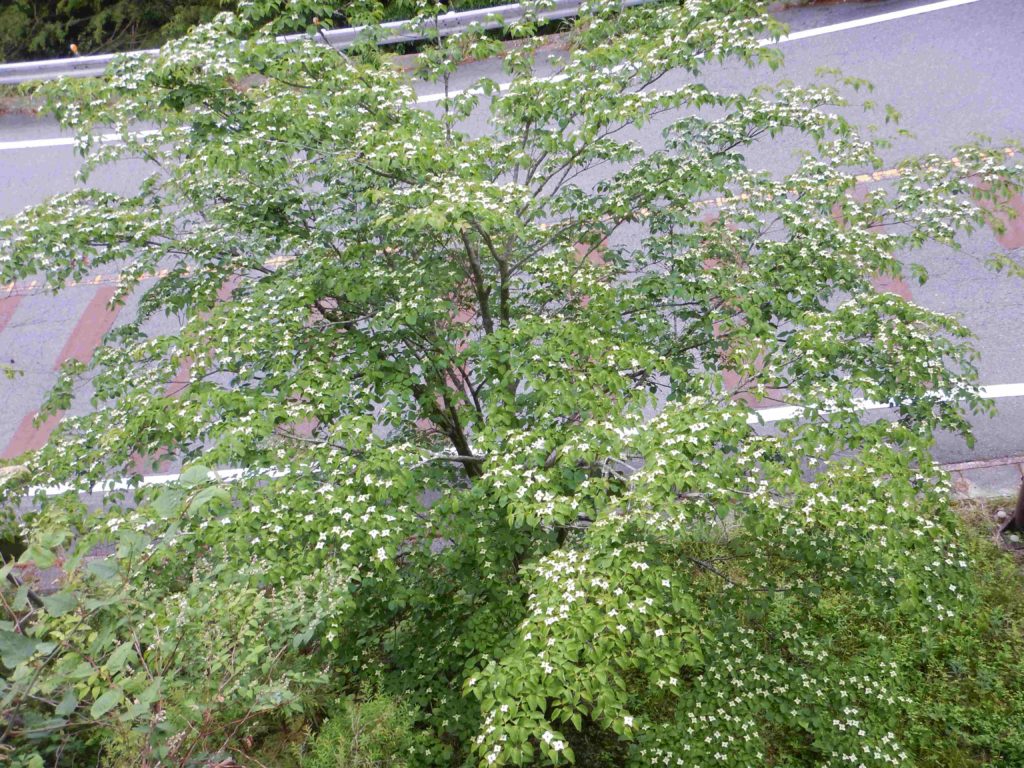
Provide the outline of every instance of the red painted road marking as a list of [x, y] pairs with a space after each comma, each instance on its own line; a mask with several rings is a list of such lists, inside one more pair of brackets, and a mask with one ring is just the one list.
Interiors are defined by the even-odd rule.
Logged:
[[904, 280], [898, 277], [890, 275], [872, 275], [871, 282], [874, 288], [880, 293], [890, 293], [898, 296], [909, 302], [912, 297], [909, 287]]
[[39, 449], [45, 444], [53, 430], [62, 418], [63, 412], [51, 416], [37, 427], [33, 422], [36, 414], [27, 414], [23, 419], [11, 440], [2, 454], [0, 459], [10, 459], [15, 458], [28, 451]]
[[166, 386], [164, 392], [164, 397], [171, 398], [175, 397], [188, 386], [190, 382], [192, 363], [190, 358], [184, 358], [181, 361], [173, 379]]
[[1016, 215], [1011, 217], [1001, 211], [997, 217], [1003, 221], [1005, 228], [1003, 232], [997, 234], [997, 241], [1005, 248], [1009, 250], [1024, 247], [1024, 197], [1018, 194], [1012, 197], [1007, 203]]
[[[99, 289], [86, 307], [54, 364], [54, 369], [58, 369], [65, 362], [71, 359], [87, 362], [102, 339], [112, 326], [120, 310], [120, 304], [111, 309], [107, 305], [117, 289], [111, 286], [106, 286]], [[36, 450], [44, 445], [64, 414], [62, 412], [52, 415], [36, 427], [33, 421], [37, 414], [29, 414], [24, 417], [2, 455], [4, 459], [14, 458], [28, 451]]]
[[241, 282], [241, 274], [231, 274], [222, 284], [218, 290], [217, 299], [220, 302], [231, 301], [235, 290]]
[[[754, 408], [764, 405], [765, 401], [751, 392], [749, 388], [757, 384], [758, 377], [764, 366], [764, 355], [759, 353], [755, 359], [753, 375], [745, 375], [731, 368], [723, 367], [721, 373], [723, 386], [732, 399]], [[721, 212], [717, 210], [710, 210], [702, 216], [701, 221], [708, 230], [720, 220]], [[768, 388], [765, 395], [774, 402], [783, 402], [784, 391], [776, 388]], [[718, 259], [711, 258], [703, 260], [703, 268], [708, 271], [718, 269], [722, 262]], [[719, 364], [727, 364], [732, 349], [723, 349], [720, 353]], [[721, 321], [713, 321], [713, 334], [717, 339], [722, 336]], [[725, 228], [731, 232], [737, 231], [738, 227], [734, 222], [726, 221]], [[742, 267], [744, 263], [740, 255], [736, 253], [736, 265]]]
[[[166, 456], [166, 451], [158, 451], [157, 455], [146, 455], [136, 452], [132, 453], [131, 462], [137, 474], [144, 475], [149, 472], [162, 473], [171, 468], [171, 462]], [[164, 388], [164, 398], [175, 399], [189, 384], [192, 364], [190, 359], [186, 358], [181, 361], [174, 377]]]
[[[887, 274], [875, 274], [870, 277], [871, 285], [880, 293], [890, 293], [898, 296], [908, 301], [912, 298], [909, 286], [901, 278]], [[861, 203], [865, 201], [869, 190], [866, 185], [859, 183], [853, 187], [848, 194], [854, 202]], [[845, 227], [846, 223], [841, 203], [836, 203], [832, 209], [832, 216], [839, 225]], [[870, 225], [877, 227], [877, 223]]]
[[[170, 468], [171, 464], [165, 449], [161, 449], [154, 455], [146, 455], [136, 452], [131, 455], [131, 463], [137, 473], [143, 475], [150, 471], [161, 473]], [[174, 377], [164, 388], [164, 397], [173, 400], [189, 386], [192, 366], [192, 360], [184, 357], [181, 361]], [[242, 278], [238, 273], [227, 278], [220, 286], [217, 293], [217, 302], [231, 301], [234, 293]], [[318, 422], [304, 422], [295, 428], [298, 434], [309, 437]], [[163, 270], [157, 277], [167, 276], [168, 270]], [[168, 408], [174, 407], [171, 403]], [[205, 312], [204, 317], [209, 315]]]
[[71, 359], [76, 359], [82, 362], [88, 361], [106, 333], [110, 330], [120, 310], [121, 304], [109, 309], [107, 305], [116, 292], [114, 287], [105, 286], [98, 289], [83, 313], [54, 364], [55, 369], [59, 368], [63, 363]]
[[[1008, 198], [1003, 198], [997, 201], [981, 199], [975, 201], [978, 205], [993, 214], [996, 219], [1003, 224], [1003, 232], [996, 232], [996, 240], [1005, 249], [1012, 250], [1024, 247], [1024, 198], [1019, 194], [1015, 194]], [[990, 190], [991, 185], [979, 181], [975, 176], [969, 179], [972, 185], [984, 191]], [[996, 210], [1003, 206], [1009, 207], [1010, 211]]]
[[15, 311], [23, 298], [19, 295], [10, 295], [0, 299], [0, 332], [2, 332], [13, 316]]

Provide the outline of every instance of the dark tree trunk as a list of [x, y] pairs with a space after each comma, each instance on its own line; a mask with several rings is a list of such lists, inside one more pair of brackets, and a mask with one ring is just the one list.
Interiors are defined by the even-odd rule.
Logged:
[[1006, 527], [1010, 530], [1019, 531], [1024, 531], [1024, 477], [1022, 477], [1021, 485], [1018, 494], [1015, 507], [1008, 526]]

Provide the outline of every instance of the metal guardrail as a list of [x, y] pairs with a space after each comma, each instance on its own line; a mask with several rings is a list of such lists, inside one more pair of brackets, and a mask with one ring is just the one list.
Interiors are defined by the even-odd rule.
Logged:
[[[529, 13], [538, 19], [552, 21], [576, 16], [584, 3], [579, 0], [555, 0], [550, 6], [542, 10], [536, 10], [517, 3], [445, 14], [420, 23], [406, 20], [382, 23], [379, 27], [383, 34], [379, 44], [391, 44], [422, 41], [431, 38], [435, 33], [442, 37], [464, 32], [474, 24], [486, 29], [494, 29], [523, 20]], [[0, 84], [16, 84], [33, 81], [51, 80], [63, 77], [100, 77], [113, 59], [127, 54], [103, 54], [8, 64], [0, 64]], [[351, 47], [369, 28], [364, 26], [323, 31], [318, 37], [339, 50]], [[144, 49], [126, 55], [151, 56], [157, 53], [157, 49]], [[622, 0], [621, 5], [625, 7], [640, 5], [651, 0]], [[282, 41], [292, 41], [307, 38], [304, 34], [281, 36]]]

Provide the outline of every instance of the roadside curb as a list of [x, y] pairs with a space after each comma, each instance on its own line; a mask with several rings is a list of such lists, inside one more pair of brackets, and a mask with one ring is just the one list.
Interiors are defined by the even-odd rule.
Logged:
[[987, 499], [1016, 496], [1024, 479], [1024, 454], [1007, 457], [943, 464], [941, 468], [950, 473], [953, 484], [954, 494], [960, 499]]

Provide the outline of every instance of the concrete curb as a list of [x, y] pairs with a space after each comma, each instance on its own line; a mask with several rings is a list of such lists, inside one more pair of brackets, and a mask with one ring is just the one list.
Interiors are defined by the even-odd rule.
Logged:
[[954, 492], [958, 498], [971, 499], [986, 499], [1017, 496], [1024, 478], [1024, 455], [1013, 456], [947, 464], [941, 466], [952, 476]]

